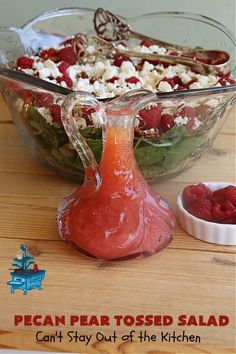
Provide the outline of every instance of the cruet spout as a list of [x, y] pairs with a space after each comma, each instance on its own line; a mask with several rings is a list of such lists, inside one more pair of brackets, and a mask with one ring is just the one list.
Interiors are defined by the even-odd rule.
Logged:
[[128, 112], [132, 115], [134, 116], [129, 118], [134, 118], [134, 117], [142, 107], [149, 103], [154, 102], [158, 99], [157, 98], [156, 94], [155, 94], [150, 91], [146, 90], [139, 89], [137, 90], [132, 90], [123, 95], [116, 98], [106, 104], [106, 112], [108, 116], [111, 111], [114, 113], [119, 111], [119, 115], [125, 115], [127, 111]]
[[100, 117], [101, 121], [104, 120], [105, 115], [104, 106], [92, 95], [88, 93], [82, 91], [78, 91], [69, 95], [65, 99], [62, 104], [62, 123], [70, 141], [76, 150], [83, 164], [85, 172], [85, 182], [94, 182], [95, 190], [99, 189], [101, 182], [101, 177], [98, 169], [98, 165], [96, 160], [91, 150], [86, 141], [80, 132], [81, 124], [84, 118], [83, 117], [87, 114], [88, 110], [95, 112], [98, 117]]

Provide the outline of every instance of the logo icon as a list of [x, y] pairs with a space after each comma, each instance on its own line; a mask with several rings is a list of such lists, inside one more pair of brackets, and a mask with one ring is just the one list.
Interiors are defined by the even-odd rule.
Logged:
[[[33, 289], [43, 290], [41, 285], [43, 280], [45, 276], [46, 270], [40, 270], [38, 266], [35, 262], [33, 257], [28, 255], [26, 245], [21, 244], [16, 258], [13, 258], [12, 267], [16, 268], [11, 268], [12, 272], [10, 274], [12, 278], [7, 284], [7, 285], [11, 286], [11, 292], [13, 295], [16, 289], [21, 289], [24, 295], [27, 295], [27, 292]], [[33, 264], [33, 268], [29, 267]]]

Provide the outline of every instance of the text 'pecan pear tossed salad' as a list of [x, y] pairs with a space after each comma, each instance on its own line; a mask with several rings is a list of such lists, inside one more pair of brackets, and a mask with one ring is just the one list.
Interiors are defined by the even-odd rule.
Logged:
[[[91, 93], [98, 98], [108, 98], [115, 97], [134, 89], [143, 89], [162, 93], [198, 89], [218, 87], [236, 84], [229, 74], [220, 76], [212, 75], [202, 75], [181, 64], [174, 65], [160, 62], [117, 55], [108, 59], [95, 58], [93, 63], [80, 63], [73, 49], [72, 39], [67, 39], [60, 44], [52, 47], [45, 47], [33, 55], [20, 57], [15, 64], [15, 69], [44, 80], [76, 91], [81, 90]], [[217, 99], [211, 95], [204, 95], [199, 98], [188, 98], [183, 95], [183, 99], [157, 99], [156, 103], [147, 106], [140, 111], [135, 122], [135, 133], [134, 142], [136, 159], [145, 177], [158, 177], [176, 173], [184, 167], [187, 159], [204, 150], [206, 143], [206, 137], [209, 130], [219, 118], [216, 109], [223, 102], [224, 98], [218, 95]], [[36, 139], [41, 143], [44, 148], [48, 149], [59, 165], [69, 168], [74, 173], [83, 171], [83, 166], [76, 152], [70, 143], [61, 123], [61, 109], [60, 104], [51, 93], [35, 93], [30, 90], [21, 90], [16, 104], [22, 111], [29, 127], [33, 130]], [[102, 150], [101, 123], [97, 114], [92, 108], [84, 108], [77, 122], [79, 128], [93, 152], [99, 163]], [[148, 41], [142, 41], [139, 45], [133, 46], [132, 50], [145, 53], [175, 55], [175, 53]], [[127, 48], [126, 43], [121, 42], [118, 46], [123, 50]]]

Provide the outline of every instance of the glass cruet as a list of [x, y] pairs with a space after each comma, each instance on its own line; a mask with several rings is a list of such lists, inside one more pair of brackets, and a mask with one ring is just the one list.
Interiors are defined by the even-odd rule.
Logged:
[[[141, 107], [156, 100], [156, 95], [144, 90], [135, 90], [105, 103], [99, 102], [93, 95], [83, 92], [77, 92], [67, 96], [62, 105], [62, 122], [69, 139], [76, 149], [83, 163], [85, 171], [85, 183], [64, 199], [59, 208], [58, 215], [58, 226], [60, 237], [74, 246], [83, 254], [94, 258], [106, 260], [119, 260], [152, 255], [164, 248], [172, 241], [171, 231], [175, 225], [175, 218], [166, 201], [157, 193], [151, 190], [140, 172], [135, 160], [133, 148], [134, 121], [137, 113]], [[78, 123], [82, 110], [89, 108], [94, 111], [101, 121], [103, 129], [103, 149], [101, 163], [98, 165], [89, 147], [79, 132]]]

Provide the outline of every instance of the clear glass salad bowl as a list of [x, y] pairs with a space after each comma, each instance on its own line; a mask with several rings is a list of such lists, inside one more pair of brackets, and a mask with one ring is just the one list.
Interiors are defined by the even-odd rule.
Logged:
[[[70, 89], [59, 86], [23, 73], [12, 70], [18, 58], [26, 54], [31, 55], [38, 52], [40, 48], [57, 44], [79, 32], [94, 34], [93, 21], [94, 9], [68, 8], [47, 12], [29, 22], [21, 28], [0, 28], [0, 90], [15, 123], [21, 135], [29, 147], [31, 152], [38, 157], [41, 161], [61, 175], [82, 182], [84, 178], [84, 171], [83, 164], [69, 140], [62, 125], [50, 125], [40, 113], [42, 109], [53, 104], [58, 110], [66, 95], [73, 93]], [[198, 160], [206, 149], [210, 147], [236, 101], [236, 84], [230, 84], [220, 87], [157, 93], [156, 104], [160, 110], [171, 112], [184, 121], [186, 114], [192, 124], [175, 125], [164, 131], [158, 136], [143, 136], [135, 135], [134, 140], [134, 151], [136, 160], [145, 178], [157, 180], [175, 176]], [[231, 76], [235, 78], [235, 40], [232, 34], [221, 24], [213, 20], [200, 15], [183, 13], [168, 12], [148, 14], [127, 19], [134, 30], [169, 42], [191, 47], [201, 46], [206, 48], [221, 49], [229, 52], [231, 56]], [[99, 163], [102, 151], [102, 128], [91, 126], [79, 129]], [[88, 109], [83, 113], [88, 118], [91, 113]], [[174, 30], [170, 32], [168, 22]]]

